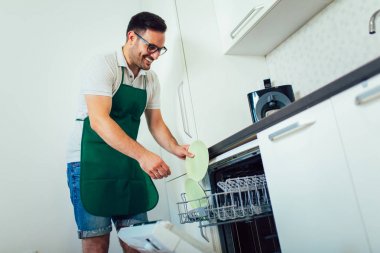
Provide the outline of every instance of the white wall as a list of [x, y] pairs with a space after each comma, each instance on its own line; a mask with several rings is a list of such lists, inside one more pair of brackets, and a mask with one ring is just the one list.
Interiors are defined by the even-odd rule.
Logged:
[[380, 9], [380, 0], [374, 0], [358, 1], [356, 0], [336, 0], [312, 19], [304, 26], [269, 54], [266, 57], [271, 76], [276, 85], [288, 84], [292, 84], [295, 91], [299, 91], [302, 97], [368, 62], [373, 59], [380, 56], [380, 17], [377, 21], [377, 33], [373, 35], [369, 35], [368, 30], [370, 16], [377, 10]]
[[[0, 2], [0, 29], [1, 33], [0, 50], [0, 105], [1, 121], [0, 141], [1, 164], [0, 175], [0, 197], [1, 201], [0, 220], [0, 252], [25, 253], [34, 250], [44, 253], [55, 253], [80, 252], [80, 241], [76, 237], [76, 229], [66, 181], [66, 169], [65, 158], [66, 140], [73, 122], [79, 89], [79, 72], [92, 55], [112, 50], [124, 43], [126, 27], [131, 16], [140, 10], [140, 1], [110, 1], [38, 0], [34, 1], [22, 0], [9, 0]], [[120, 252], [114, 242], [110, 252]]]
[[[66, 141], [74, 117], [79, 89], [79, 72], [92, 55], [112, 50], [124, 42], [126, 27], [131, 16], [142, 9], [156, 11], [151, 1], [126, 1], [116, 0], [111, 3], [105, 1], [43, 0], [32, 1], [22, 0], [9, 0], [0, 2], [0, 29], [1, 33], [0, 52], [0, 111], [1, 115], [0, 148], [1, 157], [0, 178], [0, 198], [2, 202], [0, 214], [0, 252], [29, 252], [34, 249], [43, 252], [80, 252], [80, 242], [76, 237], [76, 229], [66, 181], [65, 157]], [[371, 14], [380, 7], [378, 0], [359, 1], [353, 0], [335, 0], [335, 1], [266, 57], [272, 79], [276, 85], [291, 83], [303, 96], [380, 55], [380, 28], [375, 35], [368, 35], [368, 21]], [[164, 93], [166, 81], [173, 73], [165, 64], [171, 61], [162, 59], [153, 65], [160, 77]], [[147, 133], [146, 125], [143, 124], [139, 140], [156, 152], [160, 152]], [[170, 25], [176, 23], [175, 18], [170, 16], [171, 10], [165, 13], [165, 8], [157, 8]], [[110, 252], [119, 252], [114, 235]], [[179, 38], [169, 36], [171, 27], [168, 28], [168, 47], [171, 51], [170, 42]], [[166, 115], [163, 107], [164, 115], [171, 124], [170, 115]], [[165, 213], [164, 204], [157, 208]], [[160, 218], [157, 212], [150, 218]]]

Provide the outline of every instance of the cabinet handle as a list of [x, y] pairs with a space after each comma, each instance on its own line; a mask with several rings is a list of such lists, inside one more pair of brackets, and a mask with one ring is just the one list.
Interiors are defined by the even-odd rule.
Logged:
[[316, 122], [314, 121], [309, 121], [305, 122], [301, 122], [303, 123], [298, 122], [294, 123], [276, 131], [276, 132], [273, 133], [268, 135], [269, 140], [274, 141], [284, 136], [297, 131], [301, 130], [310, 126], [314, 124]]
[[231, 30], [230, 36], [233, 40], [236, 37], [241, 30], [247, 23], [246, 21], [251, 17], [252, 19], [264, 6], [260, 5], [262, 6], [257, 6], [250, 10], [250, 11], [238, 24], [232, 31]]
[[355, 104], [359, 105], [364, 104], [376, 98], [379, 98], [380, 96], [380, 86], [377, 86], [356, 96], [355, 100]]
[[189, 130], [189, 125], [187, 115], [188, 115], [187, 112], [184, 98], [183, 89], [183, 82], [181, 82], [178, 87], [178, 97], [179, 95], [181, 113], [183, 129], [187, 136], [188, 135], [191, 139], [192, 137]]

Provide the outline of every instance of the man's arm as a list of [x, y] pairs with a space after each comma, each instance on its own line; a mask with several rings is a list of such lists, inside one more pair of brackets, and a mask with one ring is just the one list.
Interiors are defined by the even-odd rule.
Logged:
[[193, 157], [194, 155], [188, 152], [188, 145], [179, 145], [175, 138], [173, 136], [163, 120], [160, 109], [146, 109], [145, 112], [146, 117], [149, 129], [158, 144], [171, 153], [184, 160], [187, 157]]
[[110, 146], [120, 152], [138, 161], [143, 170], [153, 179], [158, 179], [170, 175], [170, 170], [166, 163], [157, 155], [149, 151], [127, 135], [113, 119], [109, 116], [112, 105], [112, 98], [107, 96], [91, 95], [85, 95], [87, 105], [91, 128]]

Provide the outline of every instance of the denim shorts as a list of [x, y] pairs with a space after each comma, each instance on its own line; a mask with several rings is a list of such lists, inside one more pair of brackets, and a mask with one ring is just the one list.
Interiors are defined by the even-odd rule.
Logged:
[[68, 184], [70, 191], [70, 196], [74, 209], [74, 215], [78, 230], [78, 238], [82, 239], [92, 237], [104, 235], [110, 233], [112, 230], [112, 226], [111, 221], [113, 222], [116, 229], [118, 230], [123, 227], [127, 227], [138, 223], [147, 222], [147, 213], [142, 213], [137, 215], [127, 216], [121, 216], [107, 217], [95, 216], [87, 212], [84, 208], [81, 201], [80, 194], [80, 162], [73, 162], [67, 164], [67, 174]]

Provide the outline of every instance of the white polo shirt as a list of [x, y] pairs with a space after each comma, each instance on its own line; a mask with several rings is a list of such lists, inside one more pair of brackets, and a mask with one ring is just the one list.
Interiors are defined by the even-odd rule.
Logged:
[[[87, 66], [82, 73], [81, 80], [82, 84], [79, 99], [78, 109], [76, 115], [76, 119], [85, 119], [88, 115], [87, 107], [85, 99], [85, 95], [99, 95], [112, 97], [118, 91], [122, 77], [122, 67], [125, 67], [124, 78], [123, 85], [130, 85], [136, 88], [144, 89], [144, 78], [146, 77], [147, 102], [146, 109], [160, 109], [160, 84], [157, 76], [152, 70], [140, 70], [136, 78], [129, 68], [123, 54], [121, 46], [116, 52], [109, 54], [95, 57]], [[75, 121], [74, 126], [70, 135], [68, 143], [67, 156], [67, 162], [76, 162], [80, 161], [81, 138], [82, 136], [83, 121]]]

